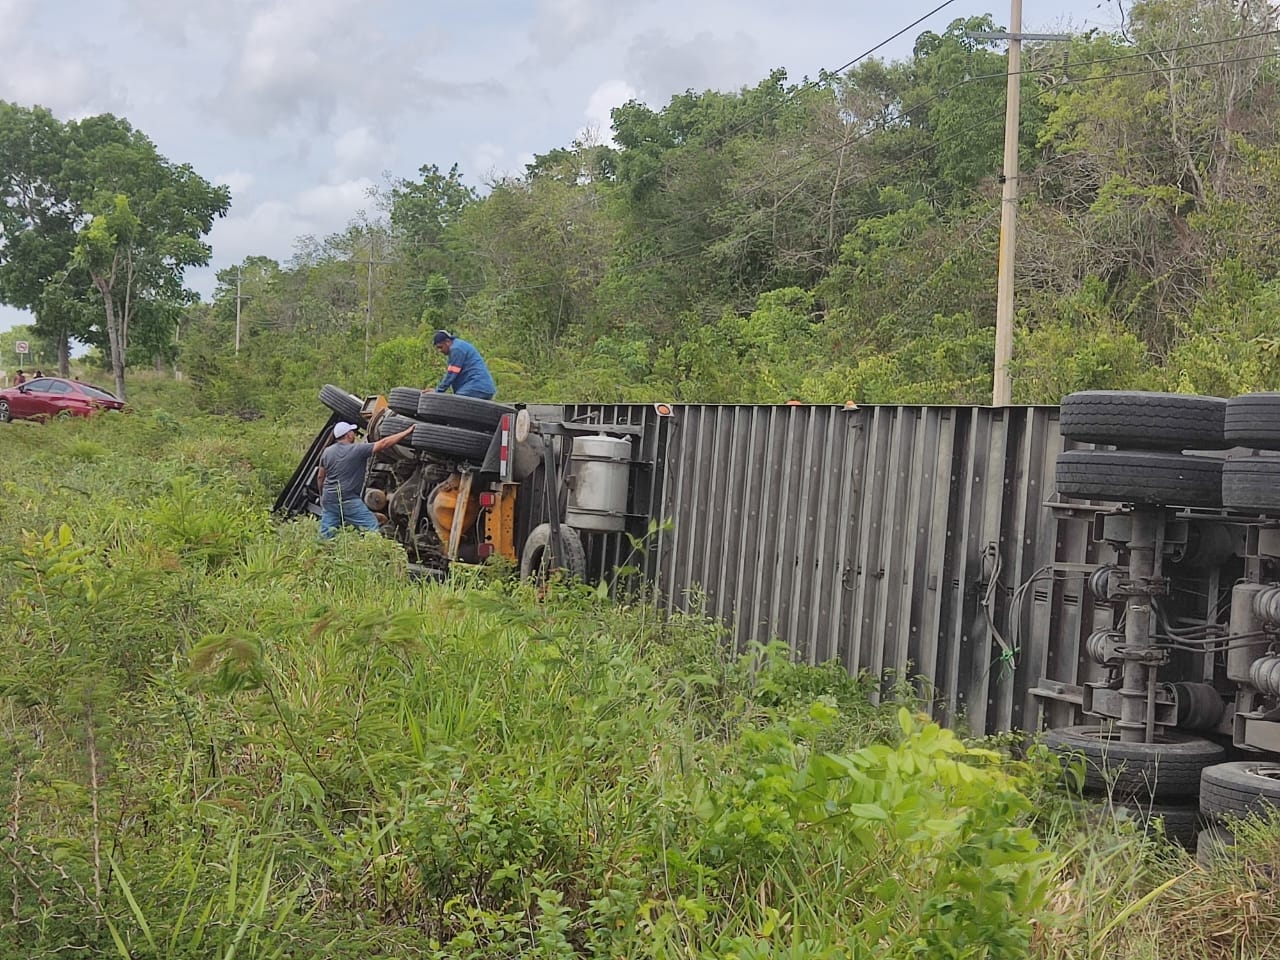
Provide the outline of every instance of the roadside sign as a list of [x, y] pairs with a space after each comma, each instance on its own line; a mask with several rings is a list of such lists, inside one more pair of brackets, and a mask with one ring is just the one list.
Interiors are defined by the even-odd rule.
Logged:
[[15, 346], [17, 355], [25, 355], [29, 353], [29, 345], [27, 341], [23, 340], [17, 341]]

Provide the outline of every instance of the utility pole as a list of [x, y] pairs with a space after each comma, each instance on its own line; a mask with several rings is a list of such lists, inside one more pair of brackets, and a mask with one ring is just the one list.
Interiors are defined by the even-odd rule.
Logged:
[[237, 267], [237, 274], [236, 299], [236, 315], [234, 347], [235, 355], [239, 353], [241, 334], [241, 305], [242, 297], [241, 293], [242, 283], [242, 268]]
[[363, 263], [367, 265], [367, 289], [366, 314], [364, 336], [364, 368], [367, 373], [370, 356], [370, 334], [372, 315], [374, 280], [374, 266], [390, 264], [392, 260], [381, 260], [376, 258], [376, 235], [370, 231], [369, 237], [370, 243], [370, 252], [368, 258], [362, 261], [353, 261], [357, 264]]
[[1012, 380], [1009, 368], [1013, 350], [1014, 328], [1014, 278], [1016, 239], [1016, 214], [1019, 197], [1019, 157], [1018, 152], [1020, 111], [1021, 45], [1023, 40], [1065, 41], [1070, 39], [1070, 35], [1023, 34], [1021, 30], [1022, 14], [1022, 0], [1011, 0], [1010, 29], [1006, 32], [968, 32], [967, 36], [978, 39], [1007, 40], [1009, 44], [1007, 59], [1007, 97], [1005, 118], [997, 297], [995, 357], [992, 406], [1008, 406], [1011, 402]]

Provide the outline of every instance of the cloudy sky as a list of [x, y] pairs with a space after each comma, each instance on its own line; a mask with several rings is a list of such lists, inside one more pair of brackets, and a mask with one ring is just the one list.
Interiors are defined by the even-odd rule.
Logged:
[[[609, 109], [635, 97], [657, 108], [684, 89], [738, 90], [782, 66], [794, 82], [852, 61], [938, 7], [944, 0], [525, 0], [475, 0], [445, 4], [434, 0], [0, 0], [0, 100], [47, 107], [63, 120], [106, 111], [126, 117], [155, 141], [163, 155], [231, 188], [234, 205], [212, 233], [213, 265], [188, 275], [189, 286], [208, 296], [214, 271], [256, 253], [288, 260], [296, 237], [333, 233], [370, 205], [366, 193], [387, 177], [412, 177], [423, 164], [459, 165], [466, 183], [478, 187], [593, 128], [608, 137]], [[1117, 0], [1023, 0], [1023, 31], [1060, 32], [1117, 26]], [[955, 0], [876, 52], [886, 60], [906, 58], [916, 35], [959, 18], [991, 12], [1001, 24], [1009, 22], [1009, 2]], [[0, 306], [0, 330], [30, 318]]]

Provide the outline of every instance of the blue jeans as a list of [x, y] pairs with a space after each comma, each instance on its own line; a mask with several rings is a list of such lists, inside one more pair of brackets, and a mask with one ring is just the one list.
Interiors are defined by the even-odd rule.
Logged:
[[375, 532], [380, 529], [378, 520], [362, 500], [358, 498], [344, 500], [335, 505], [323, 504], [320, 522], [320, 539], [332, 539], [342, 525], [350, 525], [367, 532]]

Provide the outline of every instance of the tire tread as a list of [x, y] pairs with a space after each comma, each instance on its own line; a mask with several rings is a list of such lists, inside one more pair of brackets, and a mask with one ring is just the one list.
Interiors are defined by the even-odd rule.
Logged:
[[1055, 470], [1056, 486], [1059, 494], [1105, 501], [1216, 507], [1221, 505], [1223, 461], [1215, 458], [1189, 456], [1177, 453], [1091, 450], [1068, 450], [1058, 456]]
[[1151, 797], [1156, 799], [1192, 797], [1201, 786], [1201, 773], [1206, 768], [1222, 761], [1224, 749], [1207, 739], [1169, 733], [1165, 742], [1153, 744], [1101, 741], [1093, 737], [1100, 729], [1099, 725], [1078, 725], [1046, 731], [1044, 742], [1053, 752], [1063, 756], [1082, 755], [1085, 759], [1084, 793], [1095, 796], [1110, 794], [1118, 798]]
[[1147, 449], [1169, 449], [1214, 448], [1226, 445], [1223, 427], [1228, 402], [1221, 398], [1186, 394], [1122, 391], [1080, 391], [1062, 399], [1059, 416], [1059, 426], [1062, 436], [1072, 440]]

